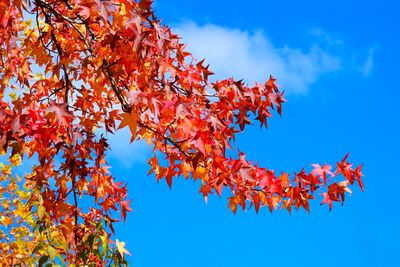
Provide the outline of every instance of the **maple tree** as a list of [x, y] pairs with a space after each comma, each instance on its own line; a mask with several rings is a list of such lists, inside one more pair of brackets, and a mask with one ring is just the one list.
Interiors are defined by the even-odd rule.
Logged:
[[[284, 172], [280, 174], [252, 163], [241, 152], [235, 157], [230, 151], [236, 134], [254, 121], [265, 127], [274, 110], [280, 115], [284, 98], [272, 77], [266, 82], [249, 86], [232, 78], [210, 83], [208, 78], [212, 73], [203, 61], [197, 61], [187, 52], [179, 37], [155, 17], [150, 0], [2, 0], [0, 4], [0, 96], [0, 152], [8, 157], [0, 167], [0, 266], [49, 265], [69, 264], [73, 266], [118, 266], [126, 264], [125, 243], [113, 239], [113, 225], [117, 220], [116, 210], [125, 219], [130, 208], [126, 185], [116, 181], [109, 171], [105, 155], [109, 148], [106, 137], [121, 128], [129, 127], [132, 142], [143, 139], [153, 148], [153, 156], [149, 159], [150, 171], [158, 180], [165, 179], [170, 188], [174, 177], [181, 176], [201, 181], [200, 191], [206, 200], [211, 193], [221, 196], [224, 188], [230, 191], [228, 206], [234, 212], [252, 205], [257, 213], [262, 206], [272, 211], [281, 208], [289, 210], [303, 208], [309, 212], [309, 201], [320, 194], [322, 203], [332, 208], [333, 202], [344, 202], [346, 193], [351, 193], [348, 186], [357, 182], [363, 191], [361, 165], [355, 168], [344, 158], [335, 166], [313, 164], [310, 173], [303, 169], [291, 176]], [[25, 157], [36, 163], [27, 175], [18, 175], [16, 171]]]

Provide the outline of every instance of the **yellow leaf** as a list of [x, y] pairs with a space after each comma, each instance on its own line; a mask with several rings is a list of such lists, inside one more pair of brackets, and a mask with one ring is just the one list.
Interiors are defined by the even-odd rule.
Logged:
[[42, 32], [49, 32], [50, 30], [51, 29], [49, 24], [45, 23], [44, 22], [43, 26], [42, 30], [41, 28]]
[[55, 258], [58, 254], [58, 253], [54, 247], [50, 246], [48, 246], [48, 252], [51, 259], [54, 260]]
[[9, 95], [13, 101], [17, 99], [17, 96], [15, 92], [10, 92]]
[[100, 239], [102, 243], [103, 248], [106, 250], [108, 250], [108, 242], [107, 237], [106, 237], [102, 235], [101, 234]]
[[124, 254], [131, 255], [128, 250], [125, 249], [125, 242], [120, 242], [117, 238], [116, 243], [116, 245], [117, 249], [123, 259], [124, 255]]
[[11, 166], [7, 165], [4, 165], [3, 167], [2, 165], [0, 169], [2, 173], [6, 175], [10, 175], [11, 173]]
[[29, 213], [29, 211], [24, 204], [20, 203], [18, 203], [18, 205], [15, 211], [15, 214], [20, 217], [23, 218], [25, 218]]
[[45, 211], [45, 207], [43, 206], [38, 206], [38, 210], [37, 208], [38, 212], [38, 214], [39, 218], [43, 218]]
[[120, 7], [120, 15], [125, 16], [126, 15], [126, 11], [125, 4], [122, 3]]
[[52, 231], [50, 234], [51, 239], [54, 239], [59, 236], [59, 233], [56, 231]]
[[22, 27], [31, 27], [32, 25], [32, 19], [27, 19], [29, 20], [25, 20], [22, 25], [24, 26]]

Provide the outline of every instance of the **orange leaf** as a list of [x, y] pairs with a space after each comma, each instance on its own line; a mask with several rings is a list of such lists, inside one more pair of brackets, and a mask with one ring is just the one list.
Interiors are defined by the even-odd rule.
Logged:
[[124, 128], [124, 127], [128, 126], [132, 135], [130, 142], [132, 142], [135, 140], [137, 131], [137, 126], [138, 116], [137, 112], [133, 109], [132, 110], [130, 113], [124, 113], [121, 115], [123, 119], [120, 124], [118, 128], [119, 129]]

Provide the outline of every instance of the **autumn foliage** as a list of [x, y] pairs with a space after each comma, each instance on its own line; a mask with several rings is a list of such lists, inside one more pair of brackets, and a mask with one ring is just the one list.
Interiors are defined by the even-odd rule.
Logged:
[[[230, 194], [228, 206], [236, 214], [238, 207], [244, 209], [253, 206], [257, 213], [262, 206], [271, 211], [278, 209], [310, 209], [309, 201], [317, 197], [331, 209], [334, 201], [343, 203], [346, 194], [351, 192], [348, 186], [357, 183], [363, 190], [361, 166], [355, 167], [344, 158], [335, 166], [313, 164], [309, 172], [304, 169], [291, 175], [264, 168], [250, 161], [240, 152], [235, 157], [231, 148], [237, 134], [255, 121], [266, 127], [269, 118], [275, 113], [280, 114], [284, 99], [272, 77], [266, 82], [250, 86], [231, 78], [212, 83], [207, 80], [212, 73], [203, 61], [197, 61], [187, 52], [180, 38], [158, 20], [153, 13], [150, 0], [1, 0], [0, 5], [0, 147], [3, 163], [0, 167], [0, 266], [33, 265], [118, 266], [126, 264], [126, 250], [123, 243], [113, 238], [113, 224], [120, 218], [125, 219], [130, 207], [125, 183], [116, 181], [109, 170], [105, 156], [109, 148], [107, 137], [125, 127], [129, 128], [132, 142], [143, 139], [152, 147], [153, 155], [149, 160], [150, 172], [158, 180], [164, 179], [171, 188], [175, 176], [200, 180], [200, 191], [206, 200], [210, 194], [223, 195], [223, 189]], [[22, 175], [17, 175], [22, 160], [36, 164]]]

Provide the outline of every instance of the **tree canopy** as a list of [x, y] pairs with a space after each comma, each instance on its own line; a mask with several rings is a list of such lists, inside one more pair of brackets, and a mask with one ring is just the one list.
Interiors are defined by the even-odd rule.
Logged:
[[[120, 266], [126, 264], [126, 250], [122, 241], [113, 239], [113, 225], [130, 210], [126, 184], [115, 179], [109, 169], [105, 154], [110, 148], [106, 139], [123, 127], [129, 128], [132, 142], [143, 139], [151, 146], [153, 155], [149, 160], [150, 172], [158, 181], [164, 179], [171, 188], [174, 178], [179, 176], [200, 181], [200, 192], [206, 200], [211, 193], [221, 196], [224, 188], [230, 193], [228, 206], [235, 214], [238, 208], [254, 207], [257, 212], [263, 207], [269, 210], [284, 209], [290, 212], [302, 208], [309, 211], [309, 201], [320, 194], [322, 203], [332, 208], [334, 202], [344, 202], [346, 193], [352, 193], [348, 187], [356, 182], [363, 189], [361, 165], [354, 167], [347, 159], [347, 155], [333, 167], [327, 164], [313, 164], [308, 172], [304, 169], [292, 175], [262, 167], [248, 160], [243, 152], [232, 151], [235, 135], [257, 120], [262, 128], [274, 114], [280, 114], [285, 99], [275, 84], [275, 79], [271, 77], [265, 82], [249, 86], [242, 81], [229, 78], [211, 83], [208, 78], [212, 73], [203, 61], [198, 61], [187, 51], [181, 39], [155, 17], [150, 0], [2, 0], [0, 4], [0, 153], [4, 155], [0, 171], [0, 266], [50, 265], [103, 266]], [[22, 177], [15, 171], [22, 161], [27, 159], [36, 164]]]

